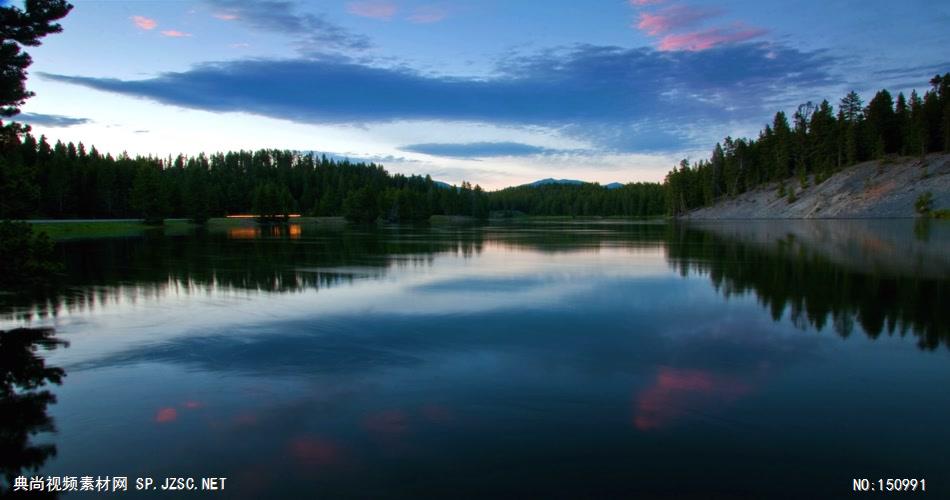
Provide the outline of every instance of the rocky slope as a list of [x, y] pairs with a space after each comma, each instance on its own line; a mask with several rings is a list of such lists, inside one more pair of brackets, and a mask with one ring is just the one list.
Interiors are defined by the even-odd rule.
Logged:
[[786, 180], [786, 187], [794, 186], [796, 200], [790, 203], [787, 197], [778, 197], [778, 183], [773, 183], [705, 208], [698, 209], [685, 216], [690, 219], [743, 219], [880, 218], [915, 217], [914, 204], [919, 195], [929, 190], [933, 195], [935, 209], [950, 209], [950, 154], [934, 154], [922, 159], [915, 157], [892, 158], [862, 163], [849, 168], [816, 185], [811, 179], [808, 187], [802, 190], [797, 179]]

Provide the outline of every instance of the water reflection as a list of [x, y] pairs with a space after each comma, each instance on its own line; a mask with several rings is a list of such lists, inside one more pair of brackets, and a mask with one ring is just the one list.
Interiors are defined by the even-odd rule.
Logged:
[[228, 237], [231, 239], [257, 239], [263, 236], [278, 237], [286, 237], [290, 239], [299, 239], [303, 232], [301, 224], [271, 224], [267, 225], [259, 225], [232, 227], [227, 230]]
[[[657, 224], [580, 223], [359, 229], [301, 227], [301, 235], [260, 233], [246, 239], [221, 231], [188, 236], [62, 243], [59, 249], [69, 261], [66, 289], [53, 296], [22, 299], [20, 313], [0, 322], [53, 322], [73, 346], [44, 356], [71, 373], [71, 383], [57, 390], [58, 454], [42, 468], [50, 474], [96, 473], [142, 477], [192, 475], [227, 476], [234, 486], [228, 497], [302, 497], [319, 490], [324, 497], [643, 497], [706, 498], [711, 492], [750, 498], [773, 497], [774, 485], [800, 476], [811, 490], [788, 488], [790, 498], [836, 497], [854, 474], [893, 474], [897, 465], [929, 478], [941, 478], [950, 465], [941, 451], [950, 438], [944, 422], [950, 397], [932, 386], [950, 374], [950, 350], [930, 348], [946, 341], [947, 315], [936, 306], [947, 299], [946, 227], [934, 221], [924, 242], [906, 220], [901, 225], [827, 224], [680, 226]], [[819, 329], [852, 333], [845, 342]], [[895, 336], [882, 335], [892, 322]]]
[[652, 385], [638, 394], [634, 419], [634, 426], [641, 431], [649, 431], [664, 427], [685, 414], [691, 406], [701, 405], [706, 406], [714, 406], [726, 404], [748, 393], [752, 389], [748, 382], [735, 376], [723, 375], [707, 370], [685, 369], [661, 366]]
[[[846, 338], [858, 327], [869, 336], [913, 334], [925, 350], [950, 344], [950, 310], [941, 306], [950, 302], [950, 237], [947, 224], [915, 221], [802, 221], [794, 222], [755, 222], [690, 225], [585, 223], [569, 224], [503, 225], [461, 228], [390, 228], [379, 230], [316, 229], [299, 224], [232, 227], [221, 233], [198, 233], [185, 237], [153, 237], [60, 243], [58, 250], [67, 263], [67, 275], [57, 293], [45, 296], [0, 296], [0, 310], [8, 319], [37, 320], [64, 312], [74, 313], [147, 302], [170, 296], [204, 296], [242, 292], [263, 294], [297, 292], [347, 285], [362, 280], [384, 280], [395, 270], [430, 267], [438, 256], [516, 255], [520, 253], [594, 255], [617, 251], [635, 258], [662, 249], [670, 266], [684, 276], [697, 273], [709, 276], [712, 286], [726, 298], [753, 293], [777, 322], [787, 315], [797, 324], [822, 330], [827, 327]], [[431, 280], [415, 285], [414, 292], [428, 292], [435, 303], [464, 302], [469, 291], [494, 292], [500, 301], [550, 289], [550, 280], [543, 275], [497, 278], [487, 275], [440, 281]]]
[[[17, 496], [12, 490], [15, 478], [39, 470], [48, 460], [56, 455], [56, 447], [52, 444], [35, 444], [30, 438], [38, 433], [55, 432], [54, 422], [47, 412], [47, 407], [56, 402], [56, 397], [43, 387], [49, 384], [60, 385], [66, 373], [60, 368], [48, 367], [43, 357], [37, 355], [37, 349], [51, 350], [67, 344], [53, 336], [53, 330], [46, 328], [31, 329], [21, 328], [7, 331], [0, 331], [0, 451], [0, 469], [7, 484], [0, 483], [0, 496]], [[55, 494], [46, 492], [51, 499]]]
[[842, 337], [851, 336], [856, 322], [869, 337], [876, 338], [883, 333], [904, 336], [909, 332], [916, 336], [920, 348], [933, 349], [940, 345], [950, 346], [950, 311], [946, 306], [950, 301], [950, 246], [944, 243], [917, 246], [906, 231], [901, 239], [889, 238], [888, 232], [874, 230], [860, 222], [842, 221], [830, 226], [828, 221], [787, 223], [751, 223], [671, 228], [671, 240], [667, 246], [669, 262], [682, 274], [699, 273], [708, 276], [714, 288], [727, 298], [752, 292], [777, 322], [787, 312], [793, 322], [803, 327], [809, 325], [819, 330], [829, 326]]

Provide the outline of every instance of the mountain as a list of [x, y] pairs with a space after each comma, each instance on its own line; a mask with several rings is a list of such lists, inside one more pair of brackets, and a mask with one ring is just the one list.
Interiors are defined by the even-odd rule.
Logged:
[[[536, 187], [546, 185], [550, 185], [554, 184], [561, 185], [578, 185], [589, 184], [588, 182], [579, 180], [569, 179], [562, 179], [546, 178], [523, 185], [525, 186]], [[617, 182], [613, 182], [602, 186], [610, 190], [621, 188], [624, 184]]]
[[535, 187], [539, 186], [552, 184], [571, 185], [578, 185], [585, 184], [585, 181], [566, 179], [561, 179], [548, 178], [535, 181], [526, 185]]

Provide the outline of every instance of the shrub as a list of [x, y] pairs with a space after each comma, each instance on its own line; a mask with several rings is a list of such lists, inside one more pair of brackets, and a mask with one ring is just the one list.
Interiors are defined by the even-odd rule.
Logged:
[[916, 199], [914, 207], [916, 212], [921, 215], [928, 215], [931, 213], [933, 206], [933, 195], [930, 191], [923, 193]]
[[59, 269], [59, 265], [54, 261], [52, 254], [52, 244], [46, 234], [34, 232], [31, 225], [25, 222], [0, 221], [0, 288], [20, 288], [26, 286], [37, 286], [46, 284], [54, 273]]

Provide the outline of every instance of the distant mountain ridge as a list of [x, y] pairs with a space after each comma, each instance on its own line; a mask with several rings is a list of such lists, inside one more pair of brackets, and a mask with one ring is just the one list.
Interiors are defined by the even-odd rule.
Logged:
[[[537, 187], [547, 185], [576, 185], [593, 184], [588, 182], [574, 179], [563, 179], [545, 178], [529, 183], [512, 187]], [[617, 189], [623, 187], [625, 184], [618, 182], [612, 182], [602, 186], [609, 190]], [[453, 185], [442, 181], [434, 180], [434, 184], [438, 187], [447, 189], [453, 187]]]
[[562, 179], [546, 178], [532, 182], [524, 185], [536, 187], [539, 186], [552, 184], [569, 185], [580, 185], [585, 183], [584, 181], [569, 179]]
[[[554, 184], [561, 185], [578, 185], [589, 184], [589, 182], [573, 179], [561, 179], [547, 178], [538, 180], [521, 186], [528, 186], [535, 187]], [[608, 189], [616, 189], [624, 186], [624, 184], [617, 182], [613, 182], [603, 186]]]

